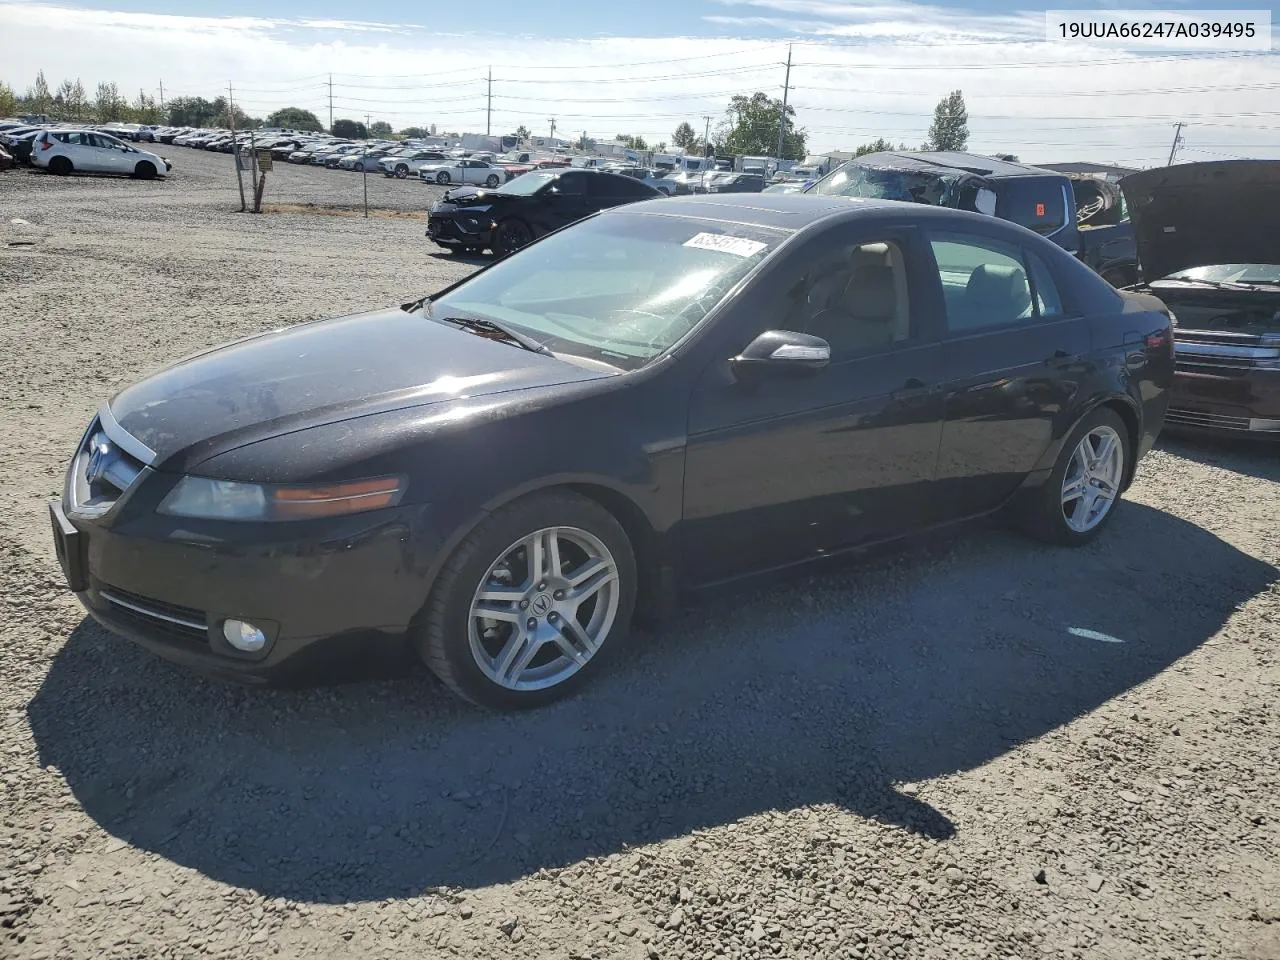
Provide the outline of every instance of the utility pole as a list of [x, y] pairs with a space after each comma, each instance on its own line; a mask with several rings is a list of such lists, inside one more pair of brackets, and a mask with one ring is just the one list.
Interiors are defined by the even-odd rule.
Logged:
[[704, 157], [711, 157], [711, 150], [709, 140], [709, 125], [712, 118], [704, 114], [703, 118], [705, 122], [704, 133]]
[[365, 144], [361, 162], [364, 198], [364, 217], [368, 219], [368, 196], [367, 189], [368, 177], [367, 162], [369, 142], [369, 129], [371, 125], [371, 115], [366, 114], [366, 133]]
[[789, 76], [791, 67], [792, 51], [791, 45], [789, 43], [786, 65], [786, 73], [784, 83], [784, 95], [782, 101], [778, 136], [777, 157], [779, 168], [783, 156], [789, 86]]
[[329, 131], [332, 132], [333, 122], [333, 90], [332, 75], [331, 72], [328, 76], [328, 88], [329, 94], [328, 98], [329, 102]]
[[491, 135], [491, 121], [492, 99], [492, 69], [490, 65], [488, 72], [487, 102], [486, 119], [486, 136]]
[[163, 110], [165, 106], [165, 102], [163, 86], [163, 81], [161, 78], [159, 85], [159, 91], [160, 105]]
[[554, 139], [554, 135], [556, 126], [556, 122], [554, 117], [550, 119], [550, 139]]
[[238, 147], [235, 143], [234, 110], [233, 90], [229, 82], [228, 89], [228, 113], [229, 127], [233, 142], [233, 154], [240, 195], [240, 212], [244, 212], [246, 208], [242, 169], [242, 161]]
[[1183, 138], [1181, 132], [1184, 126], [1184, 122], [1177, 122], [1175, 129], [1175, 135], [1172, 143], [1167, 165], [1172, 165], [1174, 161], [1177, 150]]

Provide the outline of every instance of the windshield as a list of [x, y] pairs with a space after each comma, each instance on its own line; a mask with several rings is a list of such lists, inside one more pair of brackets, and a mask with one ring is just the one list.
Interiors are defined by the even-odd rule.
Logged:
[[890, 168], [873, 168], [849, 162], [810, 188], [810, 193], [914, 202], [940, 206], [950, 206], [951, 187], [959, 177], [918, 170]]
[[1175, 279], [1205, 280], [1219, 282], [1280, 284], [1280, 264], [1241, 264], [1237, 263], [1201, 266], [1179, 271], [1165, 279]]
[[494, 319], [547, 345], [552, 351], [597, 359], [624, 370], [640, 368], [683, 338], [786, 234], [747, 226], [638, 215], [595, 217], [549, 237], [504, 260], [430, 303], [429, 314], [435, 318], [469, 317]]
[[531, 195], [544, 186], [559, 178], [559, 172], [529, 172], [514, 178], [492, 192], [506, 195], [527, 196]]

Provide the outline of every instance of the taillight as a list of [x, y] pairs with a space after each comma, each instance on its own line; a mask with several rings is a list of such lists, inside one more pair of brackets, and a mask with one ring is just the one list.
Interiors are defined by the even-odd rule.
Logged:
[[49, 150], [52, 146], [52, 142], [46, 138], [41, 140], [41, 150]]
[[1147, 349], [1154, 349], [1164, 347], [1169, 341], [1169, 330], [1148, 334], [1145, 338], [1145, 345]]

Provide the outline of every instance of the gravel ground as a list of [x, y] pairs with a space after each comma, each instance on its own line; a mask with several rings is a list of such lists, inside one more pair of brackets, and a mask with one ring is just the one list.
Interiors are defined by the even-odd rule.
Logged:
[[[459, 704], [422, 670], [395, 666], [393, 676], [303, 690], [244, 690], [190, 676], [97, 629], [60, 585], [42, 504], [58, 490], [65, 461], [96, 406], [118, 387], [196, 348], [283, 323], [399, 302], [448, 282], [472, 267], [428, 248], [419, 219], [239, 214], [228, 158], [166, 147], [177, 168], [166, 183], [0, 173], [0, 291], [4, 295], [0, 450], [0, 957], [232, 957], [847, 958], [1280, 958], [1280, 737], [1275, 696], [1280, 685], [1280, 458], [1274, 450], [1176, 441], [1151, 454], [1107, 534], [1080, 552], [1037, 546], [994, 525], [811, 576], [753, 585], [698, 602], [658, 630], [639, 632], [611, 672], [577, 698], [531, 715], [490, 716]], [[268, 199], [350, 205], [359, 176], [280, 166]], [[436, 188], [370, 177], [377, 206], [422, 210]]]

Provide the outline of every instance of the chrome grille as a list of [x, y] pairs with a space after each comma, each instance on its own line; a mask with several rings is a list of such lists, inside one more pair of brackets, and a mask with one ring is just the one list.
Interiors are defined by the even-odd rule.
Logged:
[[1220, 367], [1238, 369], [1280, 369], [1280, 345], [1271, 338], [1240, 338], [1234, 339], [1223, 337], [1216, 342], [1205, 339], [1189, 340], [1175, 337], [1175, 360], [1177, 368], [1200, 367]]
[[1166, 422], [1191, 426], [1239, 430], [1250, 430], [1250, 418], [1221, 415], [1180, 408], [1170, 408], [1166, 411]]
[[207, 638], [207, 622], [203, 611], [155, 600], [114, 587], [104, 585], [99, 592], [101, 597], [113, 606], [117, 615], [160, 632], [173, 639], [204, 642]]
[[132, 488], [155, 459], [155, 453], [123, 429], [112, 415], [108, 405], [104, 404], [84, 436], [69, 469], [67, 487], [67, 500], [71, 512], [85, 516], [97, 516], [106, 513]]

